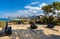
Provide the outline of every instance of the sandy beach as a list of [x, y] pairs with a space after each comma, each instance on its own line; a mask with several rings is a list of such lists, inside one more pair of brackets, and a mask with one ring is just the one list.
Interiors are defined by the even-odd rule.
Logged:
[[[45, 27], [48, 25], [38, 25], [37, 24], [38, 28], [34, 30], [31, 30], [35, 32], [36, 30], [37, 34], [38, 32], [37, 37], [39, 33], [44, 33], [44, 35], [42, 36], [41, 34], [41, 38], [44, 39], [43, 37], [45, 35], [46, 35], [46, 39], [47, 38], [51, 35], [54, 35], [52, 37], [55, 35], [57, 36], [60, 36], [60, 26], [54, 26], [56, 27], [52, 29]], [[21, 24], [22, 25], [8, 25], [12, 27], [12, 30], [13, 32], [11, 36], [4, 36], [0, 37], [0, 39], [20, 39], [20, 36], [19, 38], [18, 33], [21, 33], [17, 31], [21, 30], [19, 31], [24, 31], [26, 34], [27, 32], [26, 31], [29, 31], [30, 33], [29, 29], [30, 25], [29, 24], [25, 25]], [[59, 38], [60, 38], [60, 37], [57, 37]], [[39, 39], [38, 37], [37, 39]], [[1, 30], [1, 29], [0, 28], [0, 30]], [[43, 32], [40, 32], [41, 31]], [[16, 34], [16, 32], [17, 32], [17, 33]], [[15, 34], [14, 35], [14, 33], [15, 33]], [[16, 35], [16, 36], [15, 37], [15, 35]], [[33, 37], [33, 39], [34, 39], [34, 38]], [[52, 39], [53, 39], [54, 38], [52, 38]], [[57, 38], [56, 37], [56, 39], [57, 39]], [[50, 37], [50, 38], [51, 38], [51, 37]]]

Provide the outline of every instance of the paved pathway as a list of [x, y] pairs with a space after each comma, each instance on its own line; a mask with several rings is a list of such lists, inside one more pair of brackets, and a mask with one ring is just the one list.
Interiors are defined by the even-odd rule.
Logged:
[[13, 34], [9, 37], [11, 37], [11, 39], [16, 39], [17, 35], [19, 39], [60, 39], [60, 36], [54, 35], [53, 34], [48, 36], [44, 34], [42, 30], [38, 30], [26, 29], [25, 30], [23, 29], [18, 30], [17, 28], [17, 30], [13, 30]]
[[[59, 26], [54, 28], [54, 29], [50, 29], [45, 27], [44, 25], [38, 25], [38, 28], [35, 30], [34, 29], [29, 29], [28, 27], [30, 27], [29, 25], [11, 25], [12, 26], [12, 35], [6, 37], [2, 35], [1, 31], [0, 31], [0, 39], [6, 39], [7, 38], [7, 39], [60, 39], [60, 36], [59, 35], [60, 35], [60, 30], [59, 29], [60, 29], [60, 27]], [[28, 29], [27, 28], [28, 28]]]

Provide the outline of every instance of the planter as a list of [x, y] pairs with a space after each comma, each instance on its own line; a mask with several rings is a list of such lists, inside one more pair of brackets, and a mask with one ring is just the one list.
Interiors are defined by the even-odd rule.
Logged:
[[47, 27], [50, 28], [54, 28], [55, 27], [54, 24], [48, 24]]
[[32, 29], [34, 29], [38, 28], [35, 24], [31, 24], [30, 27]]

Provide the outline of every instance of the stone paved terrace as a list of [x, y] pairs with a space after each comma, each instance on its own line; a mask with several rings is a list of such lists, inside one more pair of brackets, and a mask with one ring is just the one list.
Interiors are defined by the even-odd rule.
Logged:
[[[9, 25], [12, 26], [12, 35], [8, 36], [1, 36], [1, 32], [0, 35], [0, 39], [60, 39], [60, 26], [56, 26], [56, 27], [52, 29], [46, 28], [46, 25], [38, 25], [37, 24], [38, 28], [34, 30], [35, 29], [30, 29], [29, 27], [31, 26], [28, 25]], [[15, 27], [14, 28], [14, 26], [15, 26]]]

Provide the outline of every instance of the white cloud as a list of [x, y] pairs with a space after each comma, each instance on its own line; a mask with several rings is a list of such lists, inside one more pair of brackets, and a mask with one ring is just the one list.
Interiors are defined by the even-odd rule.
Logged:
[[25, 8], [30, 9], [41, 10], [41, 8], [46, 5], [48, 4], [42, 3], [37, 7], [35, 7], [28, 5], [29, 6], [25, 6]]
[[10, 17], [14, 17], [21, 16], [25, 16], [26, 17], [32, 13], [28, 13], [30, 12], [27, 10], [18, 10], [14, 13], [8, 13], [10, 12], [7, 13], [3, 12], [5, 13], [1, 16], [0, 17], [6, 17], [4, 18]]
[[33, 9], [40, 10], [42, 8], [38, 7], [34, 7], [30, 6], [25, 6], [25, 8], [29, 9]]
[[39, 2], [33, 2], [30, 4], [39, 4]]
[[60, 12], [60, 10], [55, 10], [56, 13]]
[[42, 7], [46, 5], [48, 4], [45, 3], [43, 3], [38, 6]]
[[46, 5], [48, 4], [44, 3], [41, 3], [41, 5], [40, 3], [38, 7], [34, 7], [30, 5], [24, 7], [26, 8], [30, 11], [28, 12], [31, 12], [37, 15], [40, 14], [42, 14], [42, 9], [41, 8]]

